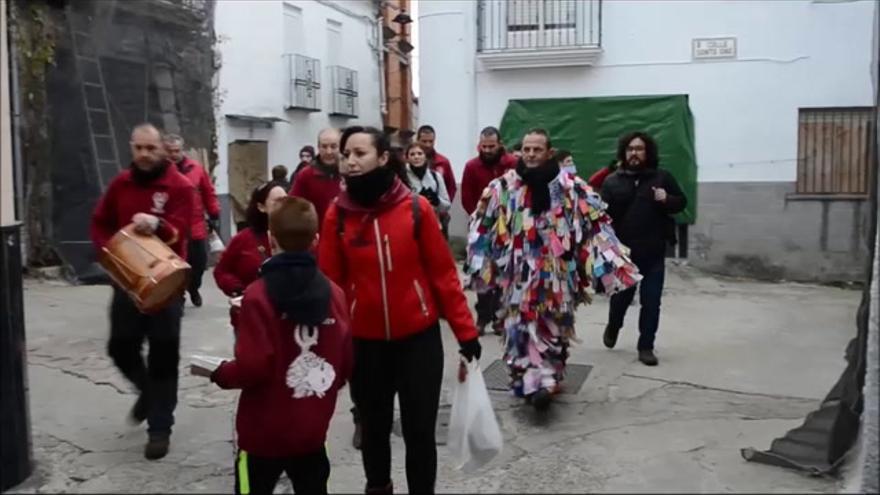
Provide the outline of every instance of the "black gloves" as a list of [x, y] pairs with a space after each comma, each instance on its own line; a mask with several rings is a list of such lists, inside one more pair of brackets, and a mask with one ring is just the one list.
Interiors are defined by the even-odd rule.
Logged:
[[464, 342], [460, 342], [460, 354], [469, 362], [475, 358], [479, 360], [481, 353], [481, 346], [478, 338], [476, 338]]
[[219, 218], [214, 217], [210, 217], [207, 221], [207, 224], [210, 232], [213, 232], [218, 234], [219, 236], [220, 229], [220, 225]]
[[419, 193], [428, 200], [432, 206], [439, 206], [440, 202], [439, 196], [436, 192], [426, 188], [423, 188]]

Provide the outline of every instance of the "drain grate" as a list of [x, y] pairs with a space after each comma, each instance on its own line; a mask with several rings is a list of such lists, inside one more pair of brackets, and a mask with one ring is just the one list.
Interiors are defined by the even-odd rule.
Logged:
[[[491, 363], [483, 372], [487, 389], [497, 391], [509, 391], [509, 384], [510, 380], [507, 366], [504, 361], [499, 359]], [[562, 385], [562, 394], [577, 394], [588, 377], [593, 367], [589, 365], [569, 363], [566, 367], [566, 375]]]

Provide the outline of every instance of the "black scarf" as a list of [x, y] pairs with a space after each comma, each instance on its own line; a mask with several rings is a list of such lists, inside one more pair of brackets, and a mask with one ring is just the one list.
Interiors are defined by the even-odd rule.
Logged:
[[166, 172], [169, 162], [163, 160], [162, 163], [147, 171], [143, 170], [133, 163], [130, 164], [130, 170], [131, 176], [134, 182], [139, 185], [144, 186], [149, 184], [161, 177]]
[[427, 162], [420, 167], [410, 165], [410, 169], [413, 173], [419, 180], [423, 180], [427, 172], [428, 168]]
[[530, 208], [533, 214], [537, 215], [547, 211], [550, 207], [550, 199], [549, 184], [553, 179], [557, 177], [560, 171], [558, 164], [555, 160], [548, 160], [540, 166], [533, 168], [527, 167], [521, 158], [516, 167], [517, 173], [528, 187], [531, 194], [531, 203]]
[[308, 252], [285, 252], [276, 255], [265, 261], [260, 269], [260, 274], [265, 282], [268, 295], [274, 307], [288, 319], [301, 324], [313, 326], [320, 325], [329, 316], [331, 293], [330, 284], [326, 277], [318, 270], [315, 258]]
[[376, 204], [380, 197], [387, 192], [394, 182], [395, 174], [393, 170], [388, 166], [380, 166], [367, 173], [355, 176], [348, 176], [345, 178], [346, 186], [346, 191], [352, 201], [363, 207], [370, 207]]
[[321, 162], [320, 158], [315, 158], [312, 165], [322, 173], [330, 178], [335, 179], [339, 177], [339, 172], [338, 167], [327, 165]]

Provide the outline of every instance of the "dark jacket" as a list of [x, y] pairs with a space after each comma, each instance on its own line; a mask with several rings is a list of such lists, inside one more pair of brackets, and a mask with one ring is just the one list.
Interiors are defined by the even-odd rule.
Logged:
[[[602, 185], [601, 194], [603, 199], [608, 205], [607, 213], [612, 217], [612, 224], [619, 239], [632, 250], [632, 259], [640, 265], [664, 259], [667, 242], [674, 242], [674, 222], [672, 215], [680, 212], [686, 207], [687, 201], [677, 182], [672, 175], [661, 169], [646, 169], [637, 174], [628, 174], [621, 168], [606, 178]], [[667, 193], [667, 200], [664, 204], [654, 200], [654, 188], [664, 188]]]
[[[305, 455], [316, 451], [324, 445], [330, 421], [335, 411], [337, 392], [349, 380], [352, 369], [352, 346], [348, 308], [343, 291], [320, 273], [311, 255], [283, 253], [272, 258], [261, 268], [261, 277], [247, 287], [242, 304], [234, 360], [225, 362], [213, 373], [212, 380], [224, 389], [242, 389], [236, 420], [239, 447], [256, 456], [277, 458]], [[314, 382], [289, 367], [296, 359], [304, 356], [323, 359], [326, 367], [334, 370], [323, 374], [322, 390], [313, 388]], [[317, 342], [310, 347], [307, 335], [317, 336]]]

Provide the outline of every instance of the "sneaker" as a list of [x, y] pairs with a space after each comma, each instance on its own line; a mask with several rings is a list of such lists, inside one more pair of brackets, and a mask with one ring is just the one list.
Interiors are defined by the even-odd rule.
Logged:
[[352, 446], [357, 450], [361, 450], [362, 440], [362, 429], [360, 421], [355, 421], [354, 423], [355, 427], [352, 439]]
[[531, 400], [533, 407], [538, 411], [542, 411], [546, 410], [549, 406], [551, 401], [552, 395], [550, 391], [542, 388], [536, 392], [532, 395]]
[[151, 433], [149, 436], [149, 440], [145, 447], [144, 454], [146, 459], [151, 460], [157, 460], [166, 456], [168, 452], [170, 444], [170, 433]]
[[130, 412], [128, 418], [129, 423], [133, 426], [141, 425], [147, 418], [149, 410], [149, 404], [144, 393], [142, 391]]
[[610, 349], [614, 348], [618, 339], [620, 328], [612, 328], [609, 324], [605, 329], [603, 336], [603, 342], [606, 347]]
[[190, 292], [190, 297], [192, 304], [196, 307], [201, 307], [203, 303], [202, 298], [198, 290], [195, 290]]
[[638, 350], [639, 356], [639, 361], [648, 366], [655, 366], [659, 363], [658, 359], [652, 350]]

